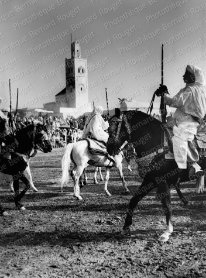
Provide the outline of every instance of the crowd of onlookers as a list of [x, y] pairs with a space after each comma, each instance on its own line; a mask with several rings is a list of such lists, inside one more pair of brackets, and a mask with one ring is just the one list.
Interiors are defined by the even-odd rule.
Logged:
[[85, 120], [85, 116], [76, 119], [72, 117], [67, 117], [65, 120], [63, 117], [59, 116], [60, 117], [54, 116], [42, 116], [41, 114], [37, 116], [33, 116], [33, 115], [26, 117], [27, 116], [21, 117], [21, 116], [17, 114], [16, 116], [12, 115], [12, 117], [9, 117], [11, 123], [14, 127], [14, 129], [19, 129], [32, 123], [39, 122], [45, 125], [47, 128], [49, 138], [51, 141], [54, 148], [60, 147], [64, 147], [67, 144], [71, 142], [75, 142], [81, 138], [83, 129], [84, 127]]

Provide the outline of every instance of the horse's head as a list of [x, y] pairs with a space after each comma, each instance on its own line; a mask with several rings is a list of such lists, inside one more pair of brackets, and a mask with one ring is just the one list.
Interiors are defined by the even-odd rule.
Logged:
[[163, 131], [162, 127], [161, 122], [157, 120], [153, 117], [140, 111], [134, 111], [126, 111], [119, 117], [113, 117], [114, 120], [110, 119], [109, 136], [108, 143], [108, 147], [107, 147], [109, 154], [114, 155], [124, 146], [126, 141], [133, 144], [138, 157], [142, 157], [159, 149], [162, 145]]
[[40, 123], [37, 123], [34, 127], [34, 146], [35, 148], [40, 150], [45, 153], [53, 151], [52, 150], [52, 146], [48, 136], [48, 131], [46, 126]]
[[107, 149], [109, 154], [111, 155], [115, 155], [119, 153], [119, 152], [123, 147], [129, 140], [129, 137], [130, 135], [126, 126], [125, 115], [121, 115], [120, 117], [115, 117], [117, 116], [112, 117], [109, 121], [109, 130], [108, 128], [109, 137], [107, 145]]

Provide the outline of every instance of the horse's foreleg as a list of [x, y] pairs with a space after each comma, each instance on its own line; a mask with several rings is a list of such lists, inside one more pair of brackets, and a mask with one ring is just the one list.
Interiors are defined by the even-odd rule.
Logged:
[[205, 184], [205, 176], [200, 176], [199, 178], [198, 176], [196, 183], [197, 193], [200, 194], [198, 193], [203, 193], [204, 192]]
[[[13, 182], [15, 195], [14, 198], [15, 204], [17, 208], [21, 210], [25, 210], [25, 208], [20, 202], [21, 200], [24, 196], [30, 187], [30, 183], [28, 179], [25, 177], [23, 173], [20, 173], [18, 174], [14, 176], [13, 175], [14, 184]], [[19, 193], [19, 180], [23, 180], [21, 181], [25, 184], [25, 188]]]
[[[126, 233], [130, 232], [129, 226], [133, 225], [132, 224], [132, 221], [134, 210], [136, 207], [139, 201], [144, 197], [153, 189], [157, 186], [156, 185], [153, 181], [153, 177], [152, 179], [148, 174], [144, 179], [142, 184], [138, 189], [134, 195], [131, 199], [129, 204], [125, 221], [123, 229]], [[151, 175], [152, 177], [152, 174]]]
[[87, 184], [87, 180], [86, 167], [83, 171], [83, 172], [80, 177], [79, 179], [79, 183], [80, 187], [81, 188]]
[[10, 191], [13, 192], [14, 192], [13, 179], [10, 183]]
[[173, 226], [171, 220], [172, 214], [171, 203], [171, 199], [170, 190], [167, 184], [165, 183], [158, 185], [158, 193], [161, 200], [163, 209], [166, 216], [166, 222], [167, 228], [165, 232], [161, 235], [159, 239], [163, 242], [167, 242], [169, 239], [169, 238], [173, 231]]
[[104, 181], [103, 175], [102, 174], [102, 170], [101, 172], [102, 168], [100, 167], [98, 167], [99, 172], [100, 176], [100, 180], [103, 181]]
[[7, 216], [8, 214], [3, 208], [0, 204], [0, 216]]
[[83, 199], [80, 195], [80, 190], [79, 181], [80, 177], [82, 174], [85, 167], [83, 166], [77, 166], [77, 167], [74, 172], [74, 196], [79, 200], [83, 200]]
[[14, 196], [14, 200], [15, 204], [18, 209], [21, 209], [22, 205], [19, 201], [19, 177], [16, 175], [18, 175], [17, 173], [14, 177], [13, 175], [13, 180]]
[[[29, 180], [31, 189], [35, 192], [38, 192], [38, 190], [34, 185], [31, 173], [30, 166], [28, 165], [24, 172], [25, 175], [26, 173], [28, 180]], [[11, 192], [14, 192], [13, 179], [10, 183], [10, 188]]]
[[122, 184], [124, 188], [126, 193], [130, 193], [130, 191], [127, 186], [126, 183], [123, 173], [123, 170], [122, 163], [120, 163], [117, 165], [118, 171], [119, 169], [119, 174], [122, 181]]
[[106, 172], [105, 181], [104, 189], [107, 196], [111, 196], [111, 193], [108, 191], [107, 186], [108, 188], [108, 184], [110, 173], [110, 168], [106, 168]]
[[85, 168], [83, 172], [84, 174], [84, 176], [83, 185], [87, 185], [87, 180], [88, 180], [86, 168]]
[[97, 175], [99, 167], [95, 167], [94, 178], [94, 184], [98, 184]]
[[179, 186], [180, 186], [179, 178], [178, 180], [174, 187], [175, 187], [177, 193], [180, 199], [183, 203], [185, 205], [189, 204], [188, 203], [188, 200], [184, 197], [181, 191]]
[[30, 167], [29, 163], [26, 169], [25, 168], [25, 173], [27, 173], [29, 182], [30, 182], [30, 186], [31, 188], [34, 192], [38, 192], [38, 190], [34, 185], [31, 173]]

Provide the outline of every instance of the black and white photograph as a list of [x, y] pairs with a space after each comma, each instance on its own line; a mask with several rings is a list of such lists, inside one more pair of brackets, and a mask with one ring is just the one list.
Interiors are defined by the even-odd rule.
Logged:
[[0, 0], [0, 278], [164, 278], [206, 278], [206, 194], [205, 190], [206, 172], [206, 0]]

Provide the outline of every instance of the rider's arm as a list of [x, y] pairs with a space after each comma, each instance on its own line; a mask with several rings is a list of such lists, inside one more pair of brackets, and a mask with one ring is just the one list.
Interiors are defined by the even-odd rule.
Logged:
[[169, 106], [177, 108], [181, 107], [185, 106], [184, 105], [190, 97], [191, 93], [192, 93], [190, 89], [189, 88], [185, 88], [185, 89], [180, 90], [178, 94], [176, 94], [173, 98], [169, 97], [166, 95], [164, 96], [165, 104], [169, 105]]

